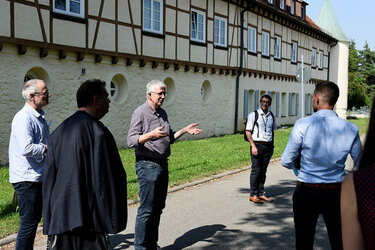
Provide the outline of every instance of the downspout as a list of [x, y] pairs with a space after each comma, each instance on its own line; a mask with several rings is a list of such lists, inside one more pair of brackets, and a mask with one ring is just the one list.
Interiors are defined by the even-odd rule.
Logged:
[[240, 28], [241, 29], [240, 34], [240, 65], [238, 73], [236, 77], [236, 84], [235, 103], [235, 109], [234, 128], [234, 133], [235, 135], [238, 131], [237, 126], [238, 128], [238, 116], [239, 96], [239, 86], [240, 78], [242, 74], [243, 70], [243, 53], [244, 45], [243, 32], [244, 24], [243, 26], [244, 20], [244, 13], [247, 11], [246, 8], [245, 9], [241, 11], [240, 17], [241, 21]]

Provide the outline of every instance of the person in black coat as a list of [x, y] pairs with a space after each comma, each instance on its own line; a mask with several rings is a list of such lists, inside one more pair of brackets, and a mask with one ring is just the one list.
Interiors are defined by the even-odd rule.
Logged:
[[43, 175], [43, 206], [44, 214], [43, 233], [48, 235], [47, 249], [108, 249], [109, 243], [107, 233], [114, 234], [126, 229], [127, 220], [127, 187], [126, 176], [115, 141], [111, 133], [99, 120], [108, 112], [110, 103], [104, 82], [100, 80], [88, 80], [81, 85], [77, 92], [77, 103], [79, 110], [60, 124], [51, 135], [48, 153], [46, 159], [46, 164]]

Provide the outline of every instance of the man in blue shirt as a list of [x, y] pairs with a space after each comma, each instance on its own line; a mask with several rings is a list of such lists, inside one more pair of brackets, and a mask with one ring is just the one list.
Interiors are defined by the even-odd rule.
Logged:
[[45, 157], [49, 135], [49, 129], [44, 116], [44, 111], [41, 109], [48, 104], [50, 95], [46, 84], [41, 80], [34, 79], [27, 82], [23, 87], [22, 95], [26, 102], [25, 106], [14, 116], [11, 127], [11, 132], [9, 148], [9, 180], [12, 184], [18, 196], [18, 200], [20, 219], [20, 225], [17, 236], [16, 243], [16, 249], [32, 249], [37, 227], [42, 215], [42, 173], [45, 161]]
[[288, 168], [292, 168], [295, 159], [301, 154], [300, 167], [297, 185], [293, 197], [293, 207], [297, 249], [312, 249], [314, 240], [315, 228], [319, 215], [322, 214], [326, 225], [332, 249], [342, 249], [342, 244], [340, 210], [340, 187], [345, 175], [345, 162], [348, 154], [350, 154], [356, 164], [361, 151], [361, 144], [358, 129], [355, 125], [337, 116], [333, 109], [336, 102], [339, 96], [339, 89], [337, 85], [332, 82], [326, 81], [317, 84], [314, 92], [312, 101], [315, 113], [311, 116], [300, 119], [296, 122], [292, 131], [287, 145], [281, 159], [281, 164]]

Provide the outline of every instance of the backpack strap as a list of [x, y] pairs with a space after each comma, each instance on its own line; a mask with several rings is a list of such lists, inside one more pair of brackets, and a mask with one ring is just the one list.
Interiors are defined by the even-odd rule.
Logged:
[[273, 113], [272, 112], [271, 110], [270, 113], [273, 120], [272, 121], [272, 145], [274, 145], [274, 129], [273, 125], [275, 121], [275, 118]]
[[254, 132], [254, 128], [256, 125], [258, 129], [257, 138], [259, 138], [259, 129], [258, 118], [259, 116], [257, 110], [254, 111], [255, 115], [254, 122], [253, 124], [252, 133]]

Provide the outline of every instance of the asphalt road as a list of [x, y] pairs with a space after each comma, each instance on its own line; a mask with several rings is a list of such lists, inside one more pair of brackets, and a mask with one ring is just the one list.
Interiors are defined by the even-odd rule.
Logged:
[[[292, 206], [292, 197], [297, 178], [292, 171], [282, 167], [279, 161], [273, 161], [268, 168], [266, 186], [267, 196], [274, 198], [273, 202], [265, 203], [261, 205], [252, 203], [248, 200], [249, 194], [249, 169], [201, 184], [174, 192], [168, 194], [167, 204], [161, 219], [158, 244], [164, 249], [279, 249], [295, 249], [295, 245]], [[134, 249], [134, 225], [138, 204], [129, 206], [127, 229], [116, 235], [110, 235], [111, 249]], [[314, 249], [330, 249], [327, 233], [322, 218], [320, 218], [316, 230]], [[46, 249], [46, 236], [38, 234], [35, 244], [35, 249]], [[1, 249], [13, 249], [15, 245], [1, 246]]]
[[[292, 206], [292, 196], [297, 178], [292, 171], [281, 167], [280, 162], [276, 161], [270, 164], [267, 175], [266, 187], [267, 195], [274, 198], [274, 201], [260, 205], [249, 202], [249, 170], [206, 183], [169, 194], [167, 200], [167, 204], [161, 219], [158, 244], [164, 249], [295, 249], [295, 245]], [[110, 237], [112, 249], [133, 249], [135, 218], [138, 206], [132, 206], [129, 210], [129, 220], [127, 230]], [[320, 217], [316, 232], [315, 249], [330, 249], [327, 232]]]

